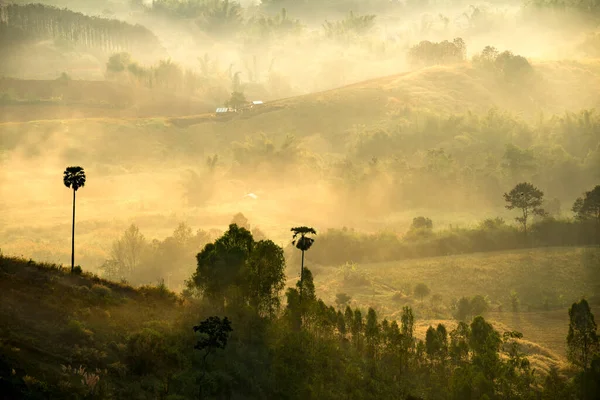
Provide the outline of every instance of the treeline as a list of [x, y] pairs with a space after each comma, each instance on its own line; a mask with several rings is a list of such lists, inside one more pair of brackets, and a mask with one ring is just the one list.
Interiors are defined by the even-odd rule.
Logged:
[[504, 194], [507, 209], [517, 211], [518, 227], [508, 225], [502, 218], [487, 219], [474, 228], [455, 228], [434, 232], [432, 219], [421, 217], [416, 217], [407, 233], [402, 237], [394, 233], [383, 233], [373, 234], [359, 233], [346, 229], [330, 229], [321, 236], [319, 248], [311, 253], [311, 258], [314, 262], [324, 265], [337, 265], [349, 262], [380, 262], [422, 257], [443, 256], [476, 252], [494, 251], [532, 247], [588, 245], [600, 244], [600, 184], [576, 199], [572, 207], [575, 219], [557, 219], [542, 207], [544, 193], [529, 183], [523, 182], [518, 184], [509, 192]]
[[[454, 326], [430, 326], [423, 341], [415, 336], [415, 315], [410, 307], [404, 307], [398, 321], [381, 319], [373, 309], [328, 306], [315, 295], [315, 283], [309, 269], [304, 270], [303, 279], [285, 293], [286, 302], [282, 304], [280, 295], [285, 283], [283, 250], [269, 240], [255, 240], [249, 231], [232, 224], [221, 237], [205, 246], [197, 255], [197, 268], [190, 280], [186, 293], [180, 298], [162, 288], [143, 288], [134, 298], [116, 285], [98, 280], [89, 290], [67, 286], [69, 295], [58, 309], [68, 318], [65, 308], [70, 306], [71, 318], [67, 326], [52, 335], [45, 332], [42, 343], [34, 335], [33, 343], [47, 346], [48, 352], [67, 363], [61, 372], [50, 369], [40, 374], [35, 364], [26, 364], [23, 352], [14, 352], [0, 341], [0, 371], [4, 392], [18, 399], [25, 395], [58, 398], [187, 398], [368, 399], [441, 399], [445, 400], [496, 399], [594, 399], [600, 379], [597, 328], [589, 304], [584, 300], [573, 304], [569, 312], [568, 357], [573, 366], [571, 370], [550, 369], [548, 373], [535, 369], [519, 343], [523, 335], [515, 331], [499, 332], [480, 315]], [[12, 261], [0, 258], [0, 266], [14, 282], [26, 278], [37, 296], [57, 296], [59, 292], [47, 287], [61, 278], [32, 280], [28, 268], [11, 266]], [[100, 313], [95, 319], [78, 309], [90, 306]], [[133, 304], [138, 308], [122, 315], [118, 310]], [[9, 330], [10, 343], [20, 343], [20, 337]], [[48, 326], [48, 316], [36, 320], [37, 326]], [[58, 339], [71, 345], [53, 345]], [[21, 322], [21, 316], [15, 315], [12, 323]], [[149, 313], [150, 321], [138, 312]]]
[[484, 220], [479, 226], [471, 228], [454, 228], [437, 231], [425, 228], [411, 228], [404, 236], [393, 232], [366, 233], [347, 228], [337, 229], [329, 229], [320, 235], [318, 247], [311, 251], [310, 261], [322, 265], [341, 265], [347, 262], [366, 263], [386, 262], [407, 259], [453, 255], [470, 253], [519, 249], [528, 247], [573, 246], [595, 245], [596, 226], [593, 221], [582, 222], [574, 220], [548, 218], [532, 224], [528, 239], [524, 240], [523, 231], [516, 226], [510, 225], [500, 218]]
[[82, 46], [87, 49], [100, 51], [105, 54], [122, 51], [149, 53], [161, 52], [162, 46], [156, 36], [148, 29], [140, 25], [132, 25], [119, 20], [87, 16], [81, 13], [42, 4], [28, 4], [24, 5], [12, 4], [0, 5], [0, 32], [4, 35], [8, 35], [13, 42], [49, 39], [63, 41], [72, 45]]

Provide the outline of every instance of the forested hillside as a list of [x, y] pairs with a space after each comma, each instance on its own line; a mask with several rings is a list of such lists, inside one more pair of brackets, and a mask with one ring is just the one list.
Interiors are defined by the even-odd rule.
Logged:
[[[71, 275], [59, 267], [5, 257], [0, 258], [0, 284], [4, 293], [0, 309], [2, 324], [0, 383], [3, 395], [9, 398], [119, 398], [130, 397], [173, 398], [260, 398], [403, 399], [552, 398], [594, 398], [598, 386], [595, 326], [585, 324], [594, 319], [586, 300], [571, 305], [568, 340], [569, 358], [574, 367], [560, 371], [554, 366], [546, 373], [532, 367], [524, 350], [521, 333], [514, 331], [499, 332], [480, 315], [451, 329], [441, 324], [428, 327], [424, 340], [415, 338], [416, 319], [410, 306], [405, 306], [397, 320], [380, 319], [373, 308], [352, 308], [339, 301], [337, 309], [317, 298], [312, 273], [305, 268], [302, 283], [288, 289], [279, 313], [285, 266], [283, 250], [270, 241], [255, 241], [247, 230], [231, 225], [224, 235], [198, 253], [198, 265], [185, 294], [179, 297], [162, 286], [135, 289], [87, 275]], [[213, 268], [228, 259], [228, 270]], [[581, 344], [584, 337], [592, 337], [591, 346]], [[202, 302], [195, 295], [200, 289], [205, 294]]]

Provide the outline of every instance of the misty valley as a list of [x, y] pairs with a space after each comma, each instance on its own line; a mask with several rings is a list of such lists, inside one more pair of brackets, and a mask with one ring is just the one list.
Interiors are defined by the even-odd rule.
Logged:
[[600, 341], [595, 317], [600, 311], [600, 8], [597, 0], [108, 0], [12, 0], [0, 2], [0, 399], [213, 399], [600, 400]]

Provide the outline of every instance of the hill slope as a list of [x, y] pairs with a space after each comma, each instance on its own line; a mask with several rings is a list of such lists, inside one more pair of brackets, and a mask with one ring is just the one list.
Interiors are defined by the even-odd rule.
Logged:
[[53, 120], [89, 118], [135, 118], [150, 117], [155, 115], [174, 116], [193, 114], [212, 111], [212, 105], [194, 98], [175, 95], [164, 91], [129, 86], [107, 81], [55, 80], [23, 80], [3, 78], [0, 81], [0, 122], [10, 122], [40, 120], [48, 119]]
[[[592, 301], [599, 301], [594, 297], [598, 282], [594, 278], [594, 269], [599, 258], [593, 256], [595, 249], [575, 248], [545, 248], [505, 252], [481, 253], [395, 262], [349, 266], [339, 268], [323, 267], [316, 269], [315, 280], [319, 296], [333, 303], [337, 293], [345, 292], [353, 297], [352, 306], [374, 306], [381, 315], [398, 318], [405, 304], [413, 307], [422, 327], [426, 329], [431, 320], [444, 320], [452, 325], [453, 303], [461, 296], [487, 295], [490, 302], [490, 319], [511, 329], [521, 331], [526, 339], [535, 342], [560, 356], [565, 357], [565, 340], [568, 329], [568, 306], [582, 297], [592, 297]], [[425, 283], [431, 290], [431, 294], [422, 301], [413, 295], [413, 288], [420, 282]], [[513, 290], [520, 300], [519, 313], [511, 313], [511, 296]], [[310, 269], [310, 252], [307, 257]]]
[[[366, 81], [327, 91], [268, 102], [260, 110], [225, 120], [226, 130], [259, 130], [269, 133], [293, 131], [300, 135], [328, 131], [342, 131], [358, 124], [374, 124], [402, 113], [407, 109], [427, 109], [439, 114], [474, 112], [484, 112], [493, 107], [510, 110], [532, 116], [541, 112], [553, 113], [597, 107], [600, 103], [600, 61], [573, 61], [553, 62], [549, 61], [535, 64], [536, 78], [534, 86], [527, 87], [501, 79], [468, 64], [434, 67]], [[3, 79], [0, 83], [0, 92], [26, 94], [43, 98], [63, 96], [67, 106], [72, 107], [73, 113], [64, 108], [57, 113], [56, 104], [20, 105], [3, 106], [2, 121], [26, 121], [30, 120], [107, 117], [150, 117], [191, 115], [211, 112], [214, 105], [144, 89], [120, 86], [109, 82], [72, 81], [67, 84], [56, 81], [23, 81]], [[200, 118], [181, 122], [187, 125], [208, 120]], [[111, 106], [115, 110], [91, 109], [95, 105]]]

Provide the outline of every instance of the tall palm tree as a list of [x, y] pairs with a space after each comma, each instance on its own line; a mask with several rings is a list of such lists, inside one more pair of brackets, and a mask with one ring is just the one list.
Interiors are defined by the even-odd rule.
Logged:
[[73, 273], [74, 267], [74, 244], [75, 222], [75, 202], [76, 192], [79, 188], [84, 186], [86, 181], [85, 171], [82, 167], [78, 166], [73, 166], [71, 167], [67, 167], [64, 173], [63, 180], [65, 187], [73, 189], [73, 209], [72, 232], [72, 243], [71, 266], [71, 273]]
[[[303, 284], [303, 280], [304, 258], [304, 252], [310, 249], [310, 248], [314, 242], [313, 238], [306, 236], [308, 234], [312, 234], [316, 235], [316, 231], [310, 227], [302, 226], [292, 228], [291, 231], [294, 232], [292, 244], [302, 251], [301, 273], [300, 290], [300, 301], [302, 301]], [[301, 237], [297, 239], [298, 235]]]

